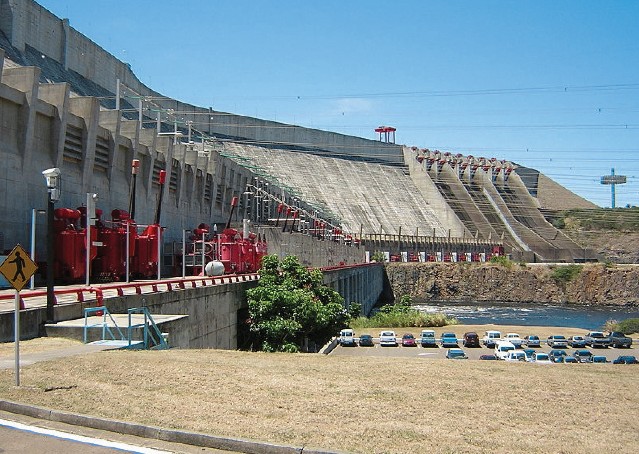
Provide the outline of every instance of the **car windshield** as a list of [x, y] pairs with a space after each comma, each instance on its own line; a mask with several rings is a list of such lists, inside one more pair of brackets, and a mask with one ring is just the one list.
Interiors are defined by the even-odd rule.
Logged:
[[600, 338], [604, 337], [603, 333], [591, 333], [591, 337], [596, 338]]
[[535, 357], [539, 360], [545, 360], [549, 359], [548, 355], [544, 354], [539, 354]]
[[456, 337], [454, 333], [443, 333], [442, 336], [444, 338], [454, 338]]
[[432, 333], [426, 333], [422, 334], [422, 337], [425, 338], [433, 338], [434, 336], [434, 334]]
[[382, 331], [381, 336], [394, 336], [394, 332], [383, 332]]
[[514, 350], [515, 348], [511, 346], [501, 346], [499, 349], [500, 351], [505, 352]]

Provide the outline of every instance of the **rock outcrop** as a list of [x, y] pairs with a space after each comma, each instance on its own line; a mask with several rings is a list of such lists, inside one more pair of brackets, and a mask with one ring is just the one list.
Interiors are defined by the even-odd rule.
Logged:
[[562, 266], [537, 264], [504, 266], [495, 264], [453, 263], [387, 263], [386, 270], [391, 288], [396, 298], [402, 295], [410, 295], [415, 302], [442, 301], [452, 302], [489, 301], [532, 303], [563, 303], [589, 305], [610, 305], [639, 306], [639, 267], [628, 265], [606, 266], [602, 264], [570, 265], [576, 273], [572, 278], [562, 277], [556, 270]]

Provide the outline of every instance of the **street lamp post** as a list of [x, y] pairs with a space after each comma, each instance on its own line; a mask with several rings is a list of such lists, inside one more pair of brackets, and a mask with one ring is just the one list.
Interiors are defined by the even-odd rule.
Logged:
[[[94, 193], [86, 193], [86, 237], [85, 276], [85, 285], [90, 286], [90, 276], [91, 254], [92, 239], [91, 236], [91, 226], [95, 225], [96, 213], [96, 203], [98, 199], [98, 195]], [[127, 245], [127, 254], [128, 252], [128, 243]]]
[[55, 302], [54, 287], [54, 229], [54, 203], [60, 199], [61, 173], [59, 168], [50, 168], [42, 172], [46, 180], [48, 193], [47, 210], [47, 274], [46, 278], [47, 292], [47, 322], [54, 322], [54, 306]]
[[[35, 245], [36, 239], [36, 214], [44, 214], [47, 212], [44, 210], [35, 209], [32, 209], [31, 226], [31, 249], [30, 251], [32, 260], [35, 261], [35, 257], [36, 249]], [[34, 285], [35, 277], [33, 274], [30, 279], [30, 288], [32, 291], [35, 287]]]
[[186, 259], [185, 261], [186, 255], [186, 234], [187, 232], [191, 233], [191, 230], [183, 229], [182, 232], [182, 278], [184, 279], [186, 275]]

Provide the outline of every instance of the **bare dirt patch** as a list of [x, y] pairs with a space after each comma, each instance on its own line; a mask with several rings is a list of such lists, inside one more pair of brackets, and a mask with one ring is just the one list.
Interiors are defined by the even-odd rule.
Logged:
[[[164, 351], [110, 351], [35, 364], [22, 370], [22, 389], [13, 387], [13, 371], [0, 371], [0, 397], [67, 411], [205, 433], [361, 453], [454, 452], [574, 452], [633, 451], [639, 442], [639, 392], [636, 367], [607, 364], [538, 366], [533, 364], [507, 364], [500, 362], [456, 362], [426, 358], [341, 357], [306, 354], [271, 354], [206, 350], [172, 350]], [[472, 327], [459, 325], [452, 330], [467, 331]], [[512, 329], [524, 335], [520, 326]], [[480, 332], [489, 328], [473, 327]]]

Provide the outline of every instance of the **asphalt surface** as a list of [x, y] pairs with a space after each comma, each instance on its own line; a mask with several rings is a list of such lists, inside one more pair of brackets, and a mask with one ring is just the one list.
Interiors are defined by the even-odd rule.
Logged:
[[30, 417], [8, 412], [0, 411], [0, 453], [58, 454], [103, 454], [128, 452], [149, 454], [178, 453], [192, 454], [197, 453], [227, 453], [232, 451], [225, 451], [127, 435]]

